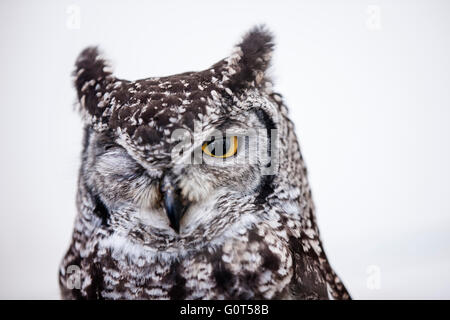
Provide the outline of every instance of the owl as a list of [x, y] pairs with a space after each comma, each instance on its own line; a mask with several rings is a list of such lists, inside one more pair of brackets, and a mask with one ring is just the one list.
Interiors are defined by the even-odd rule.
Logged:
[[349, 293], [331, 267], [322, 245], [315, 217], [315, 211], [305, 165], [288, 111], [281, 95], [275, 92], [267, 72], [274, 46], [272, 34], [263, 26], [257, 26], [247, 32], [229, 56], [203, 71], [131, 81], [115, 77], [108, 63], [94, 46], [86, 49], [77, 58], [73, 75], [78, 98], [77, 105], [85, 126], [77, 195], [77, 213], [71, 244], [60, 266], [59, 279], [62, 299], [350, 299]]

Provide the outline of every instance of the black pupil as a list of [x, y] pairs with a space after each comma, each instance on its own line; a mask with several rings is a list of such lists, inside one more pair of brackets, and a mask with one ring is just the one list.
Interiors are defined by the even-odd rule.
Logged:
[[224, 139], [220, 139], [211, 141], [208, 146], [210, 153], [216, 156], [222, 156], [226, 154], [230, 147], [230, 139], [228, 138]]

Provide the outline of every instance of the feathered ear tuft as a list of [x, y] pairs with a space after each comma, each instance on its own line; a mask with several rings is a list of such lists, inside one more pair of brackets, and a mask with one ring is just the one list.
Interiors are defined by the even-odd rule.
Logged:
[[106, 60], [102, 58], [97, 47], [88, 47], [81, 52], [76, 61], [75, 65], [75, 69], [73, 73], [74, 79], [74, 83], [80, 102], [81, 108], [88, 112], [92, 116], [99, 118], [104, 114], [105, 108], [100, 102], [102, 97], [106, 91], [106, 85], [112, 81], [112, 72]]
[[236, 46], [235, 52], [227, 59], [227, 63], [228, 71], [232, 85], [236, 87], [259, 86], [263, 81], [266, 70], [270, 64], [272, 54], [274, 45], [272, 35], [265, 26], [256, 26], [247, 33], [243, 38], [242, 42]]

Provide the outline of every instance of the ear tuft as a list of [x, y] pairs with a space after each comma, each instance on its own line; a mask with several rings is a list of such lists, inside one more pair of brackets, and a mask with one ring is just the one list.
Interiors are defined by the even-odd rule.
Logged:
[[237, 86], [260, 85], [264, 77], [265, 72], [270, 64], [272, 54], [274, 45], [272, 34], [268, 31], [266, 27], [262, 25], [263, 26], [257, 26], [250, 30], [243, 38], [242, 42], [236, 46], [236, 49], [233, 55], [227, 60], [229, 72], [230, 73], [232, 82]]
[[102, 107], [99, 107], [100, 98], [106, 91], [106, 85], [112, 81], [112, 72], [106, 60], [102, 58], [97, 47], [88, 47], [81, 52], [76, 61], [75, 65], [75, 69], [73, 73], [74, 79], [74, 83], [82, 109], [83, 109], [93, 116], [100, 117], [104, 111]]

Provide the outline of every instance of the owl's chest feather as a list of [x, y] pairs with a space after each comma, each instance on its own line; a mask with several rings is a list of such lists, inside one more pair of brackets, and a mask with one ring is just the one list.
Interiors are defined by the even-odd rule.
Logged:
[[288, 243], [276, 237], [274, 233], [262, 226], [239, 237], [224, 241], [222, 245], [215, 247], [206, 246], [202, 249], [189, 252], [177, 252], [172, 255], [146, 252], [139, 253], [131, 249], [127, 252], [123, 247], [119, 250], [112, 247], [101, 247], [87, 264], [91, 266], [101, 266], [101, 270], [92, 273], [98, 278], [89, 283], [96, 284], [98, 293], [102, 298], [123, 299], [240, 299], [263, 298], [267, 299], [279, 297], [285, 295], [293, 274], [292, 259]]

